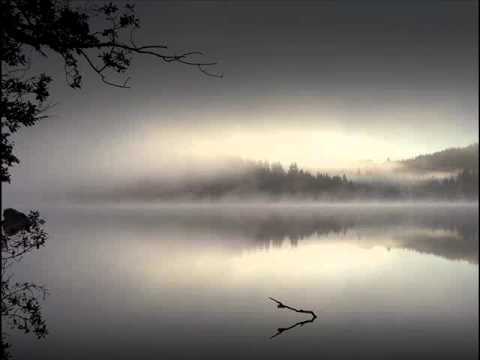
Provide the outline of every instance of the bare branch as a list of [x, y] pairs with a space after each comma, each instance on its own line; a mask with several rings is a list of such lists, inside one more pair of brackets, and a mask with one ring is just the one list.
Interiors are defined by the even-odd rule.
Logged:
[[269, 338], [272, 339], [280, 335], [284, 332], [292, 329], [298, 326], [302, 327], [303, 326], [306, 324], [311, 323], [315, 321], [315, 318], [313, 318], [306, 320], [297, 322], [290, 326], [285, 328], [278, 328], [276, 333]]
[[278, 328], [276, 333], [270, 337], [272, 339], [280, 335], [284, 332], [292, 329], [298, 326], [302, 327], [306, 324], [314, 322], [317, 317], [317, 315], [311, 310], [296, 309], [296, 308], [286, 305], [280, 301], [271, 297], [268, 298], [276, 303], [277, 303], [277, 308], [283, 309], [287, 309], [298, 313], [303, 313], [311, 315], [311, 318], [307, 320], [297, 322], [292, 325], [288, 327], [282, 328]]
[[128, 82], [130, 78], [129, 76], [122, 84], [109, 81], [105, 76], [103, 72], [106, 68], [106, 66], [101, 67], [103, 68], [98, 68], [92, 61], [89, 57], [83, 50], [79, 50], [80, 53], [87, 62], [92, 69], [101, 77], [102, 82], [103, 82], [108, 85], [120, 88], [130, 88], [127, 85]]
[[223, 73], [212, 73], [206, 70], [201, 66], [203, 65], [198, 65], [198, 69], [204, 74], [211, 77], [222, 78], [223, 78]]
[[300, 313], [310, 314], [313, 318], [317, 318], [317, 315], [311, 310], [296, 309], [296, 308], [289, 306], [284, 304], [278, 300], [271, 297], [269, 297], [269, 299], [277, 303], [277, 308], [289, 309], [290, 310], [295, 312]]
[[124, 88], [130, 88], [126, 85], [129, 79], [128, 79], [122, 84], [108, 80], [103, 71], [107, 69], [109, 65], [105, 63], [102, 68], [96, 66], [84, 50], [96, 48], [97, 49], [106, 48], [110, 48], [110, 54], [116, 49], [120, 49], [129, 52], [153, 56], [158, 58], [167, 63], [178, 62], [186, 65], [195, 66], [204, 74], [211, 77], [223, 78], [223, 74], [210, 72], [204, 68], [217, 65], [219, 63], [212, 61], [193, 61], [188, 58], [196, 55], [203, 56], [204, 54], [199, 51], [191, 51], [176, 55], [168, 55], [160, 53], [155, 50], [164, 50], [169, 47], [162, 45], [149, 45], [137, 46], [132, 42], [132, 46], [114, 41], [100, 43], [80, 46], [76, 49], [87, 62], [92, 69], [100, 76], [102, 81], [107, 84], [115, 87]]

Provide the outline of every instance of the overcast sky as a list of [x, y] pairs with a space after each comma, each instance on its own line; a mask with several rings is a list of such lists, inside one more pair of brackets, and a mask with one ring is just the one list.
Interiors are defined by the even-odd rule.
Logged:
[[65, 85], [61, 61], [54, 56], [38, 61], [37, 66], [54, 75], [51, 100], [57, 104], [51, 111], [52, 117], [35, 127], [21, 131], [16, 139], [17, 150], [21, 163], [13, 172], [14, 185], [7, 187], [11, 191], [48, 187], [58, 183], [73, 185], [94, 181], [162, 173], [167, 169], [187, 167], [198, 159], [211, 161], [226, 156], [236, 156], [256, 160], [296, 161], [302, 166], [313, 169], [331, 169], [351, 166], [361, 160], [400, 159], [453, 146], [463, 146], [478, 141], [478, 5], [476, 1], [393, 1], [249, 2], [232, 1], [194, 2], [137, 1], [137, 11], [143, 26], [137, 33], [137, 43], [167, 43], [174, 51], [201, 50], [220, 63], [216, 69], [225, 75], [223, 79], [208, 78], [195, 69], [176, 64], [163, 64], [152, 58], [136, 58], [132, 64], [130, 90], [107, 87], [85, 67], [83, 90], [72, 90]]

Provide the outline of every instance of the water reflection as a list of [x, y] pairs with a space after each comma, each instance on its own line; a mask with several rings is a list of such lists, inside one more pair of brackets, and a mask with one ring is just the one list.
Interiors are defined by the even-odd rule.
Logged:
[[[131, 358], [145, 359], [226, 358], [316, 358], [351, 359], [359, 354], [368, 359], [395, 358], [395, 354], [402, 354], [404, 358], [476, 358], [478, 348], [478, 207], [466, 206], [453, 207], [339, 206], [315, 207], [287, 206], [264, 207], [220, 206], [164, 207], [113, 209], [90, 208], [53, 210], [46, 214], [51, 243], [22, 267], [25, 277], [48, 285], [51, 295], [44, 306], [50, 330], [50, 337], [42, 345], [18, 338], [18, 358], [78, 359]], [[278, 311], [265, 300], [270, 296], [315, 311], [322, 321], [299, 320], [299, 313]], [[266, 337], [280, 324], [292, 324], [282, 327], [280, 341], [267, 341]]]
[[358, 214], [347, 211], [343, 213], [315, 213], [305, 217], [301, 214], [293, 215], [274, 215], [258, 223], [253, 237], [264, 246], [281, 247], [285, 241], [296, 247], [303, 239], [312, 238], [322, 239], [331, 234], [335, 234], [345, 238], [348, 232], [365, 246], [372, 246], [377, 245], [389, 248], [403, 248], [439, 256], [449, 259], [462, 260], [478, 264], [478, 231], [477, 212], [464, 209], [457, 209], [452, 212], [433, 210], [428, 211], [415, 209], [410, 210], [390, 208], [381, 212], [367, 209]]
[[164, 233], [170, 231], [185, 234], [198, 234], [200, 238], [205, 234], [209, 234], [211, 238], [221, 239], [224, 244], [235, 246], [233, 239], [253, 240], [244, 247], [278, 248], [288, 243], [294, 248], [306, 239], [321, 241], [330, 237], [340, 238], [363, 247], [381, 246], [392, 249], [402, 248], [455, 260], [463, 260], [478, 265], [478, 206], [406, 206], [350, 206], [298, 207], [280, 206], [263, 208], [235, 207], [205, 207], [173, 208], [163, 207], [140, 213], [132, 212], [118, 214], [110, 224], [121, 228], [135, 226], [142, 234], [150, 230]]
[[282, 334], [299, 326], [301, 327], [307, 324], [312, 323], [314, 322], [316, 318], [310, 318], [310, 319], [299, 321], [287, 327], [283, 328], [278, 328], [275, 334], [274, 334], [269, 338], [272, 339]]
[[314, 311], [308, 310], [298, 309], [285, 304], [274, 298], [270, 297], [268, 298], [277, 304], [277, 308], [282, 309], [286, 309], [297, 313], [306, 314], [310, 315], [310, 319], [299, 321], [287, 327], [277, 329], [277, 332], [270, 337], [272, 339], [284, 333], [297, 327], [301, 327], [307, 324], [312, 323], [318, 318]]

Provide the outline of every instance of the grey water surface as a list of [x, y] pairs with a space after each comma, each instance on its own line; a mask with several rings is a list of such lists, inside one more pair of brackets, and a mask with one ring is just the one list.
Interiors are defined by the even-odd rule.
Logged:
[[[44, 284], [49, 290], [49, 296], [41, 303], [50, 333], [44, 340], [36, 340], [33, 336], [14, 333], [11, 337], [16, 359], [358, 359], [476, 359], [478, 355], [478, 289], [478, 204], [472, 205], [286, 205], [199, 205], [71, 207], [41, 209], [50, 237], [45, 248], [27, 256], [16, 270], [17, 278]], [[273, 297], [291, 306], [314, 311], [318, 317], [312, 322], [292, 328], [271, 339], [278, 329], [309, 319], [308, 315], [280, 309], [267, 297]]]

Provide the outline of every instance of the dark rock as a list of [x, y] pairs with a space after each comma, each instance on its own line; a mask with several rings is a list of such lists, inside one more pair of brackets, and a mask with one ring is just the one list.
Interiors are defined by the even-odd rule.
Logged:
[[3, 223], [2, 225], [6, 235], [11, 236], [23, 230], [28, 231], [31, 225], [31, 223], [27, 215], [21, 212], [11, 208], [9, 208], [4, 210], [3, 215]]

